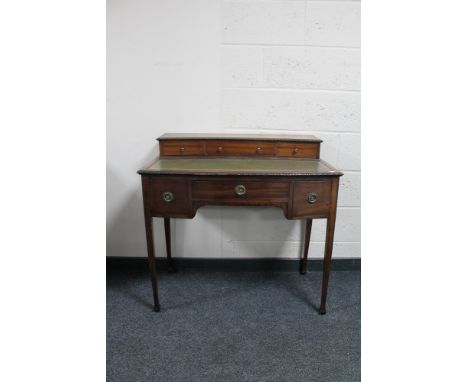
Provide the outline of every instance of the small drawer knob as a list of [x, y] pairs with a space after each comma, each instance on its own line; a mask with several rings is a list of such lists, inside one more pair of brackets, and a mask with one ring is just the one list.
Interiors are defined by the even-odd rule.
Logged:
[[168, 191], [166, 192], [164, 192], [162, 197], [165, 202], [172, 202], [174, 199], [173, 193]]
[[257, 153], [260, 153], [261, 151], [261, 147], [257, 147], [256, 150]]
[[314, 192], [310, 192], [307, 197], [307, 201], [309, 204], [313, 204], [317, 201], [318, 197], [317, 196]]
[[180, 147], [179, 151], [182, 153], [186, 150], [185, 149], [184, 147]]
[[223, 151], [223, 147], [221, 146], [220, 145], [217, 149], [217, 152], [221, 153]]
[[243, 185], [237, 185], [235, 188], [235, 194], [239, 196], [245, 195], [247, 191], [245, 186]]
[[299, 152], [299, 148], [295, 147], [297, 148], [294, 148], [293, 152], [294, 154], [298, 154]]

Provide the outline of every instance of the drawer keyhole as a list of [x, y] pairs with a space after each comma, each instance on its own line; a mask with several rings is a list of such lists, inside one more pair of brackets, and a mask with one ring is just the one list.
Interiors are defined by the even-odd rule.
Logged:
[[165, 202], [172, 202], [174, 199], [173, 193], [168, 191], [169, 192], [164, 192], [162, 197]]
[[317, 200], [318, 198], [316, 194], [312, 192], [311, 192], [308, 194], [307, 201], [309, 204], [314, 204]]
[[239, 196], [245, 195], [247, 191], [245, 186], [243, 185], [237, 185], [235, 188], [235, 194]]

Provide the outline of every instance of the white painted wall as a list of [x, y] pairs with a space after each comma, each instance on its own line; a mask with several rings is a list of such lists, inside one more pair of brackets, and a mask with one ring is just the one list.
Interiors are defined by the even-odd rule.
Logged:
[[[166, 132], [312, 133], [323, 139], [322, 157], [344, 171], [340, 187], [334, 254], [336, 258], [355, 258], [360, 256], [360, 1], [307, 1], [135, 0], [107, 0], [108, 109], [107, 148], [107, 256], [146, 256], [146, 250], [140, 181], [136, 171], [158, 153], [156, 138]], [[298, 258], [300, 254], [303, 222], [285, 220], [281, 210], [273, 208], [206, 207], [199, 210], [194, 220], [173, 220], [173, 243], [175, 257], [269, 257]], [[325, 220], [314, 220], [310, 257], [323, 257]], [[157, 256], [165, 256], [162, 219], [154, 219]]]

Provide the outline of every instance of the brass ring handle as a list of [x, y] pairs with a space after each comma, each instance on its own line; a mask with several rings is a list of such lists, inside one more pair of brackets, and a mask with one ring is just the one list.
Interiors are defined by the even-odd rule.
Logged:
[[294, 154], [298, 154], [299, 152], [299, 148], [295, 147], [297, 148], [294, 148], [293, 152]]
[[310, 204], [314, 204], [317, 200], [318, 198], [316, 194], [312, 192], [310, 192], [307, 197], [307, 202]]
[[239, 196], [245, 195], [247, 191], [245, 186], [243, 185], [237, 185], [234, 190], [235, 190], [235, 194]]
[[174, 199], [173, 193], [168, 191], [166, 192], [164, 192], [162, 197], [165, 202], [172, 202]]

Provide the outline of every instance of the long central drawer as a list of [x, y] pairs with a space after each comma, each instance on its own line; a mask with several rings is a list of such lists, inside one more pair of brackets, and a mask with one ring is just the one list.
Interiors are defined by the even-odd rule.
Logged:
[[244, 180], [234, 181], [229, 180], [223, 181], [210, 181], [201, 180], [192, 182], [192, 199], [200, 201], [217, 201], [238, 203], [247, 202], [287, 202], [289, 197], [289, 191], [290, 183], [278, 181], [242, 181]]
[[224, 141], [206, 141], [206, 149], [207, 155], [230, 156], [275, 156], [275, 147], [272, 142], [268, 142], [260, 141], [254, 142]]

